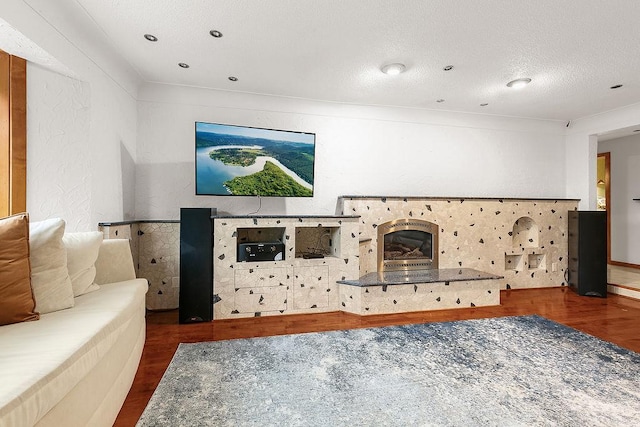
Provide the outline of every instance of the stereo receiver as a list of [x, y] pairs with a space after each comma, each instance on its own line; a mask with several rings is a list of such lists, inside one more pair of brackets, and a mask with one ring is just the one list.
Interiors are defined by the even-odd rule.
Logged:
[[284, 256], [285, 250], [284, 243], [280, 242], [255, 242], [251, 243], [242, 243], [238, 244], [237, 262], [248, 261], [277, 261], [284, 260]]

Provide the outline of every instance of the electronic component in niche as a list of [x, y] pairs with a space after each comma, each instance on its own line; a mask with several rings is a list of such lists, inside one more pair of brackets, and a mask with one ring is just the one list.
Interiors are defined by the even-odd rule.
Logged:
[[238, 245], [238, 262], [247, 261], [277, 261], [284, 260], [284, 254], [285, 252], [284, 243], [280, 242], [254, 242], [250, 243], [242, 243]]

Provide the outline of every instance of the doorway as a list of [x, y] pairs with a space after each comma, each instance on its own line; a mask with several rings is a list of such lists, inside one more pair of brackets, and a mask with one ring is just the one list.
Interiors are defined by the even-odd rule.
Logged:
[[597, 157], [597, 182], [596, 186], [597, 198], [597, 211], [606, 211], [607, 233], [607, 262], [611, 263], [611, 250], [610, 229], [611, 210], [610, 203], [611, 199], [610, 194], [610, 152], [603, 153], [599, 153]]
[[[612, 259], [612, 213], [615, 209], [616, 215], [624, 214], [626, 208], [624, 204], [628, 196], [625, 170], [627, 163], [614, 163], [615, 172], [611, 168], [611, 153], [614, 153], [615, 161], [620, 161], [621, 158], [631, 158], [628, 152], [618, 152], [622, 146], [617, 145], [626, 142], [623, 140], [612, 145], [600, 146], [606, 150], [597, 155], [596, 184], [596, 191], [597, 199], [596, 210], [606, 210], [607, 234], [606, 244], [607, 248], [607, 272], [608, 292], [633, 298], [640, 299], [640, 265], [631, 263], [627, 260], [622, 261]], [[613, 174], [615, 180], [615, 196], [619, 198], [614, 201], [611, 192]], [[622, 173], [622, 180], [616, 178]], [[620, 242], [613, 242], [614, 245]]]

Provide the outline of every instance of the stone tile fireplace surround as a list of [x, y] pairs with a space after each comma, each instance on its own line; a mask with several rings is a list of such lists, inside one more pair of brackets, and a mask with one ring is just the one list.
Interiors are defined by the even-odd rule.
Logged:
[[[529, 288], [565, 286], [564, 275], [568, 264], [567, 211], [577, 209], [578, 200], [403, 197], [343, 196], [338, 199], [337, 214], [359, 216], [359, 255], [360, 279], [356, 281], [340, 281], [342, 310], [363, 315], [495, 305], [500, 305], [499, 289]], [[380, 248], [383, 243], [379, 229], [393, 223], [408, 224], [424, 222], [437, 224], [438, 230], [431, 239], [438, 243], [431, 248], [437, 252], [436, 270], [408, 270], [396, 277], [382, 269], [379, 256], [391, 248]], [[427, 244], [418, 249], [416, 244], [406, 244], [408, 251], [429, 252]], [[419, 240], [410, 235], [408, 240]]]
[[501, 289], [552, 287], [566, 285], [563, 274], [567, 268], [567, 211], [577, 209], [578, 200], [558, 199], [456, 198], [352, 196], [341, 196], [338, 200], [336, 213], [340, 215], [356, 215], [360, 217], [359, 228], [359, 254], [360, 276], [378, 272], [378, 228], [380, 224], [400, 219], [428, 221], [438, 225], [438, 265], [439, 269], [458, 268], [470, 268], [504, 277], [498, 280]]
[[[577, 209], [578, 200], [407, 197], [343, 196], [338, 199], [336, 215], [359, 216], [354, 239], [354, 259], [359, 265], [359, 272], [344, 278], [348, 281], [357, 280], [369, 274], [377, 275], [378, 269], [378, 227], [382, 224], [400, 219], [408, 222], [427, 221], [437, 225], [437, 264], [442, 274], [434, 276], [419, 270], [409, 273], [408, 285], [398, 286], [368, 285], [359, 287], [341, 284], [336, 286], [341, 298], [332, 299], [324, 311], [344, 310], [363, 314], [449, 308], [464, 306], [499, 304], [499, 289], [508, 289], [565, 286], [564, 273], [567, 267], [567, 211]], [[179, 267], [179, 222], [174, 220], [159, 220], [99, 224], [106, 238], [130, 238], [139, 276], [149, 278], [150, 290], [147, 296], [147, 308], [153, 310], [174, 308], [178, 305]], [[454, 280], [445, 280], [447, 274], [454, 274]], [[490, 289], [496, 289], [490, 294], [486, 291]], [[457, 275], [461, 270], [465, 275]]]

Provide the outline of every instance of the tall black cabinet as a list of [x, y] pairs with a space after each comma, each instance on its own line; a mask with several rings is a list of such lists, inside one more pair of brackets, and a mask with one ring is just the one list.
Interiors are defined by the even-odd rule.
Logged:
[[569, 270], [568, 279], [569, 286], [580, 295], [603, 297], [607, 297], [607, 244], [606, 211], [569, 211], [568, 216], [568, 266]]
[[181, 208], [180, 217], [180, 278], [179, 301], [179, 323], [189, 323], [211, 321], [213, 317], [213, 225], [212, 216], [216, 214], [216, 209], [208, 208]]

